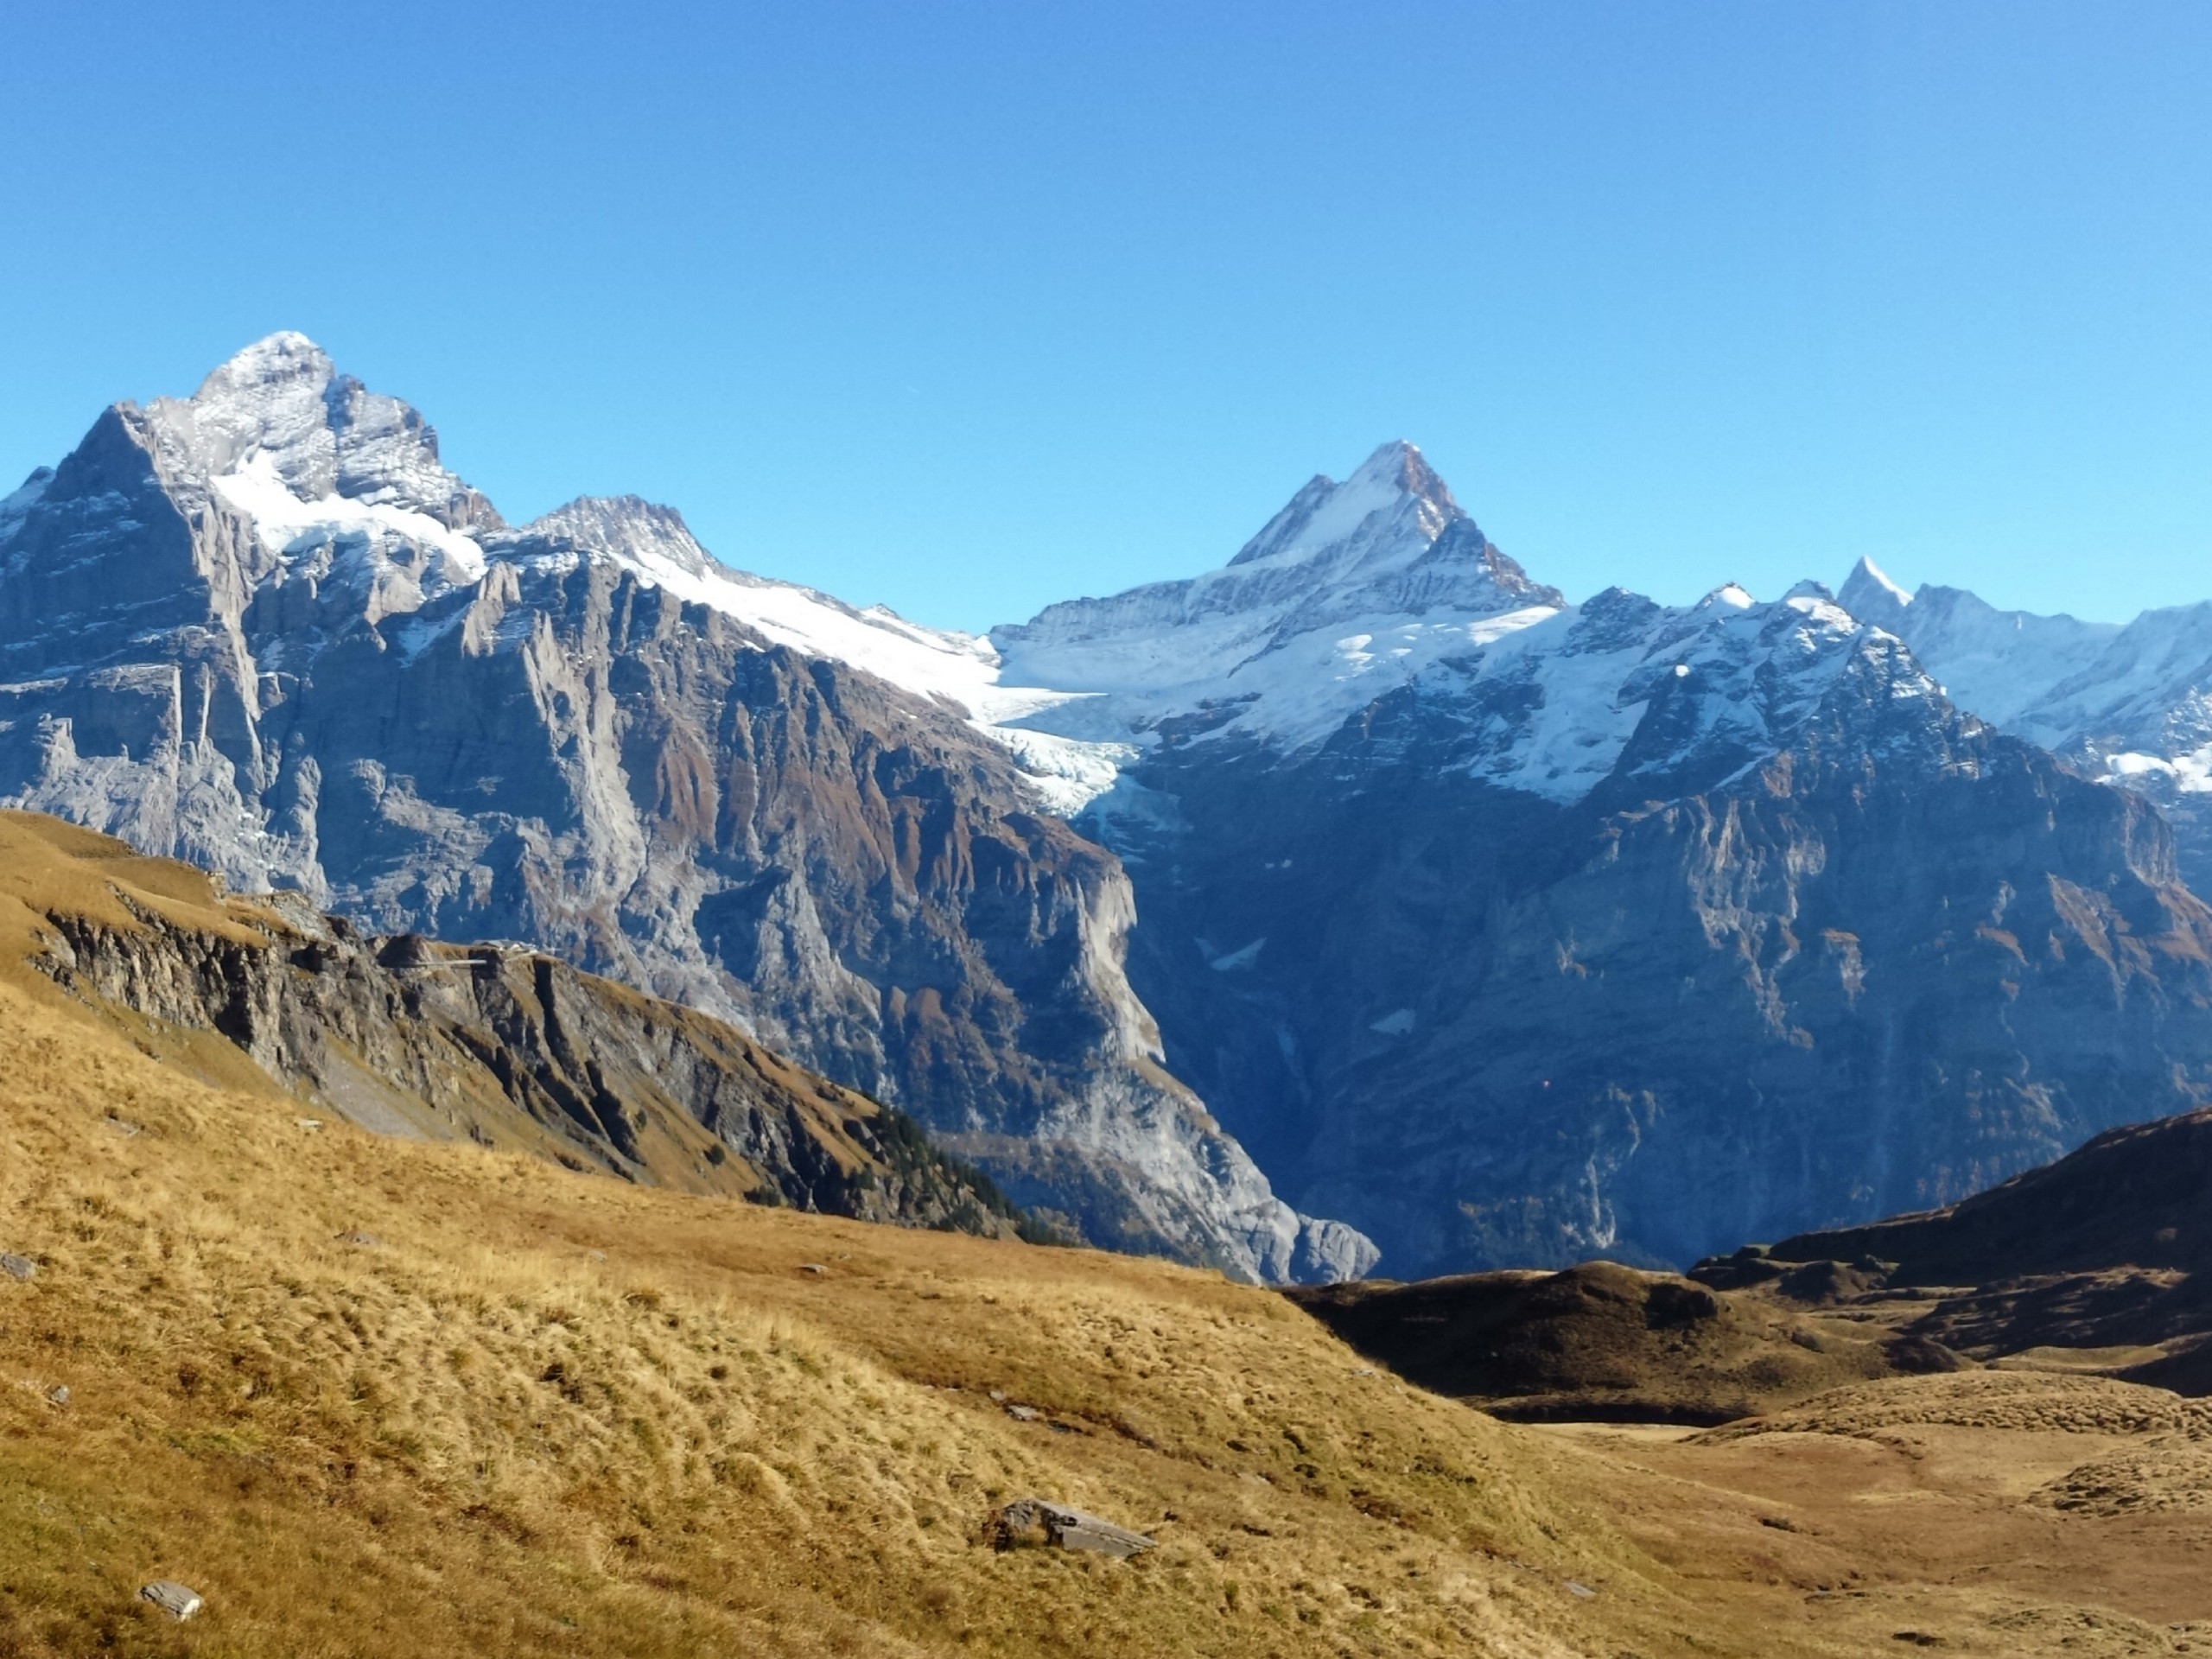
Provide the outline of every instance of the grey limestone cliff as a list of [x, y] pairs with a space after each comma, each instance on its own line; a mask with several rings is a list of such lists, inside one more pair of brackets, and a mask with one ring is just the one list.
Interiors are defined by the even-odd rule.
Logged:
[[414, 411], [340, 375], [308, 340], [279, 334], [226, 363], [193, 398], [107, 410], [74, 453], [0, 505], [0, 803], [53, 812], [218, 870], [245, 890], [291, 889], [378, 932], [529, 940], [582, 967], [725, 1018], [836, 1079], [909, 1110], [1013, 1192], [1103, 1243], [1166, 1252], [1255, 1278], [1332, 1277], [1364, 1269], [1373, 1249], [1350, 1228], [1294, 1214], [1160, 1058], [1156, 1032], [1122, 971], [1132, 894], [1119, 861], [1048, 811], [1048, 791], [958, 709], [763, 631], [780, 605], [909, 645], [919, 632], [714, 567], [674, 513], [634, 500], [586, 501], [516, 530], [441, 463], [435, 435]]

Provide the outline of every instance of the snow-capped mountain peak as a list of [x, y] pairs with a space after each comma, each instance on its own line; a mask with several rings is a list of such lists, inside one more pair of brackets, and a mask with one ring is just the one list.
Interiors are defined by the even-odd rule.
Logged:
[[2030, 714], [2053, 689], [2093, 664], [2120, 631], [2114, 626], [1996, 608], [1967, 589], [1924, 584], [1910, 595], [1869, 559], [1861, 558], [1842, 585], [1836, 601], [1854, 616], [1898, 637], [1942, 680], [1955, 703], [1984, 720], [2048, 744], [2063, 735]]
[[1441, 478], [1427, 464], [1417, 447], [1402, 440], [1379, 446], [1342, 484], [1318, 474], [1230, 561], [1230, 569], [1265, 562], [1286, 565], [1343, 550], [1349, 543], [1379, 550], [1408, 550], [1408, 543], [1432, 543], [1449, 524], [1465, 517]]
[[318, 391], [335, 377], [334, 364], [320, 346], [303, 334], [289, 330], [275, 332], [244, 347], [208, 373], [191, 401], [204, 407], [236, 400], [253, 401], [272, 388], [292, 383], [307, 383]]
[[1865, 620], [1885, 626], [1913, 601], [1914, 596], [1887, 575], [1870, 557], [1863, 556], [1855, 564], [1838, 594], [1838, 601], [1848, 611]]
[[631, 495], [614, 497], [579, 497], [536, 519], [516, 532], [517, 538], [556, 541], [648, 571], [667, 568], [692, 577], [702, 577], [721, 570], [694, 537], [678, 510]]
[[456, 533], [496, 529], [501, 523], [487, 500], [442, 464], [435, 430], [410, 405], [339, 373], [327, 353], [304, 334], [283, 331], [252, 343], [212, 372], [190, 399], [158, 399], [143, 411], [144, 421], [172, 474], [214, 480], [255, 471], [257, 461], [300, 504], [340, 501], [424, 515]]
[[989, 636], [1004, 659], [1001, 682], [1090, 696], [1041, 709], [1027, 721], [1072, 737], [1144, 742], [1169, 717], [1209, 708], [1236, 710], [1211, 729], [1292, 747], [1321, 740], [1354, 713], [1444, 657], [1459, 654], [1552, 615], [1564, 601], [1558, 591], [1535, 582], [1484, 536], [1414, 445], [1396, 441], [1380, 447], [1341, 482], [1319, 476], [1303, 486], [1227, 564], [1190, 579], [1147, 585], [1113, 597], [1052, 605], [1027, 624], [998, 627]]

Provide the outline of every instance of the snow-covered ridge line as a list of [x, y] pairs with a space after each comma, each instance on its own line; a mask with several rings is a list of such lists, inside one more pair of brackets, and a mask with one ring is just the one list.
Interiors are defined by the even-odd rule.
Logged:
[[[307, 337], [287, 332], [255, 343], [213, 372], [191, 399], [161, 399], [144, 412], [157, 442], [181, 472], [204, 477], [215, 498], [252, 527], [270, 583], [300, 575], [351, 583], [371, 595], [371, 620], [413, 612], [442, 594], [481, 582], [495, 559], [550, 568], [584, 558], [628, 571], [643, 582], [734, 618], [773, 642], [866, 671], [912, 694], [955, 704], [976, 728], [1010, 749], [1050, 810], [1071, 814], [1109, 785], [1128, 748], [1007, 728], [1006, 724], [1078, 694], [1001, 685], [999, 656], [984, 638], [914, 625], [881, 606], [861, 610], [809, 588], [750, 575], [718, 563], [693, 537], [678, 512], [635, 498], [581, 498], [515, 531], [438, 460], [435, 433], [412, 409], [338, 375], [327, 355]], [[44, 481], [37, 476], [0, 504], [0, 537], [35, 504]], [[401, 638], [401, 650], [417, 652], [446, 630], [414, 628]]]
[[[1032, 623], [984, 637], [919, 626], [880, 607], [861, 610], [813, 588], [736, 571], [711, 557], [674, 510], [635, 498], [581, 498], [514, 530], [437, 460], [435, 435], [412, 410], [338, 376], [321, 351], [300, 336], [272, 336], [214, 372], [192, 400], [156, 404], [148, 416], [173, 454], [206, 469], [213, 494], [254, 526], [273, 581], [299, 574], [354, 582], [371, 593], [371, 620], [415, 611], [440, 594], [482, 582], [493, 562], [556, 571], [589, 560], [734, 618], [770, 641], [860, 669], [914, 695], [956, 706], [973, 727], [1009, 748], [1050, 809], [1071, 816], [1108, 791], [1172, 723], [1192, 742], [1247, 741], [1290, 753], [1325, 742], [1357, 714], [1402, 687], [1519, 698], [1520, 713], [1471, 766], [1499, 784], [1562, 800], [1586, 794], [1620, 760], [1649, 699], [1637, 686], [1656, 658], [1728, 677], [1789, 632], [1739, 587], [1726, 584], [1687, 612], [1653, 607], [1624, 632], [1619, 603], [1570, 607], [1491, 545], [1414, 445], [1383, 444], [1341, 483], [1315, 478], [1225, 565], [1186, 580], [1051, 607]], [[1857, 626], [1833, 601], [1789, 599], [1807, 626], [1828, 636]], [[1757, 741], [1726, 707], [1700, 715], [1705, 740]], [[397, 639], [402, 652], [418, 653], [447, 631], [414, 626]], [[1769, 645], [1731, 645], [1732, 617]], [[1831, 658], [1834, 639], [1796, 655]]]
[[[1413, 444], [1383, 444], [1341, 481], [1315, 477], [1224, 564], [1188, 578], [1062, 604], [986, 636], [922, 627], [880, 606], [861, 610], [813, 588], [734, 570], [709, 555], [676, 511], [634, 498], [580, 498], [516, 530], [439, 459], [435, 434], [413, 409], [340, 374], [312, 340], [278, 334], [219, 367], [190, 399], [156, 401], [139, 416], [172, 474], [200, 480], [219, 504], [252, 526], [255, 581], [340, 582], [364, 592], [370, 621], [405, 616], [446, 594], [482, 582], [495, 563], [556, 570], [589, 560], [734, 618], [772, 643], [842, 663], [951, 708], [1010, 752], [1052, 810], [1077, 813], [1171, 732], [1182, 743], [1249, 743], [1291, 754], [1328, 741], [1347, 721], [1401, 689], [1496, 708], [1474, 770], [1505, 786], [1569, 800], [1596, 786], [1627, 751], [1657, 671], [1696, 668], [1699, 685], [1745, 681], [1756, 657], [1799, 680], [1863, 625], [1903, 638], [1962, 708], [2103, 766], [2111, 779], [2191, 793], [2212, 788], [2212, 719], [2191, 716], [2212, 686], [2212, 621], [2181, 613], [2145, 616], [2127, 630], [1998, 611], [1955, 589], [1905, 590], [1864, 560], [1835, 600], [1809, 583], [1769, 607], [1731, 582], [1686, 609], [1611, 594], [1570, 606], [1492, 545]], [[1700, 710], [1681, 742], [1765, 742], [1752, 728], [1796, 705], [1793, 693], [1751, 721], [1746, 683]], [[0, 545], [33, 510], [46, 484], [39, 474], [0, 502]], [[396, 643], [418, 653], [446, 630], [409, 624]]]
[[[654, 587], [734, 617], [775, 644], [847, 664], [918, 696], [946, 702], [1013, 753], [1052, 810], [1071, 815], [1111, 786], [1163, 721], [1220, 698], [1250, 705], [1233, 726], [1270, 743], [1294, 747], [1320, 741], [1359, 709], [1444, 658], [1464, 655], [1554, 613], [1558, 595], [1536, 586], [1487, 543], [1411, 444], [1385, 444], [1340, 485], [1318, 478], [1228, 565], [1117, 608], [1135, 629], [1109, 627], [1089, 659], [1026, 674], [988, 638], [918, 626], [881, 607], [861, 610], [810, 588], [735, 571], [709, 556], [676, 512], [634, 498], [581, 499], [512, 531], [437, 458], [435, 433], [408, 407], [338, 375], [326, 355], [304, 337], [283, 334], [257, 343], [214, 372], [190, 400], [158, 402], [146, 414], [164, 450], [252, 527], [270, 582], [301, 575], [353, 584], [369, 594], [371, 620], [412, 612], [442, 593], [481, 582], [493, 560], [554, 569], [580, 559], [610, 564]], [[444, 632], [416, 627], [399, 639], [402, 651], [420, 652]]]

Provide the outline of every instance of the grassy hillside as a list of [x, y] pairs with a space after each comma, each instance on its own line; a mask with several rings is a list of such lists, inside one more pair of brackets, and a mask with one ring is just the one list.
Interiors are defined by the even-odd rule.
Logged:
[[[1690, 1656], [1892, 1652], [1898, 1623], [1936, 1611], [2009, 1652], [2166, 1652], [2159, 1633], [2131, 1619], [2026, 1617], [2021, 1588], [1881, 1592], [1873, 1554], [1840, 1564], [1816, 1529], [1778, 1534], [1773, 1498], [1726, 1491], [1651, 1459], [1501, 1423], [1377, 1370], [1280, 1295], [1156, 1262], [816, 1217], [572, 1172], [513, 1151], [302, 1126], [302, 1107], [224, 1039], [82, 1004], [22, 963], [48, 907], [164, 904], [225, 923], [196, 876], [89, 839], [58, 867], [0, 871], [0, 1249], [37, 1262], [29, 1282], [0, 1274], [0, 1655], [912, 1655], [916, 1654]], [[1160, 1548], [1128, 1562], [988, 1543], [991, 1510], [1036, 1493], [1153, 1534]], [[197, 1588], [207, 1610], [180, 1625], [134, 1597], [160, 1576]]]
[[800, 1067], [727, 1024], [518, 946], [457, 946], [411, 936], [372, 939], [293, 895], [260, 899], [224, 897], [200, 871], [133, 856], [121, 843], [41, 815], [0, 811], [0, 895], [12, 899], [16, 955], [34, 950], [40, 971], [83, 1001], [149, 1017], [132, 1033], [142, 1049], [157, 1052], [195, 1034], [219, 1034], [252, 1058], [251, 1081], [275, 1078], [310, 1106], [378, 1133], [529, 1152], [572, 1169], [608, 1172], [636, 1183], [852, 1217], [1002, 1236], [1059, 1236], [1056, 1230], [1025, 1220], [986, 1178], [936, 1149], [912, 1118]]
[[[1595, 1604], [1565, 1587], [1570, 1577], [1624, 1597], [1643, 1558], [1546, 1489], [1548, 1469], [1576, 1459], [1374, 1371], [1276, 1296], [1156, 1262], [824, 1219], [570, 1173], [519, 1154], [302, 1126], [302, 1108], [221, 1039], [81, 1007], [21, 963], [45, 906], [122, 908], [103, 883], [223, 925], [189, 871], [142, 860], [76, 858], [34, 893], [20, 870], [0, 899], [0, 1248], [38, 1262], [30, 1282], [0, 1277], [0, 1654], [1027, 1652], [1065, 1643], [1114, 1653], [1586, 1651]], [[984, 1546], [983, 1522], [995, 1503], [1035, 1491], [1153, 1532], [1160, 1548], [1128, 1564]], [[140, 1583], [163, 1575], [202, 1591], [208, 1611], [181, 1626], [133, 1599]]]

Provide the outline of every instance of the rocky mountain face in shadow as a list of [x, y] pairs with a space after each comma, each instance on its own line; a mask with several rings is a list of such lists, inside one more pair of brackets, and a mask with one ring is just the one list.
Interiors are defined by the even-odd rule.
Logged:
[[2175, 878], [2170, 836], [2153, 809], [1891, 683], [1910, 666], [1894, 647], [1871, 649], [1783, 748], [1734, 776], [1680, 778], [1670, 798], [1549, 803], [1470, 778], [1463, 745], [1484, 728], [1478, 710], [1410, 692], [1309, 758], [1190, 761], [1169, 748], [1142, 775], [1179, 805], [1176, 830], [1126, 840], [1144, 912], [1131, 969], [1177, 1063], [1296, 1201], [1351, 1217], [1406, 1267], [1569, 1262], [1599, 1253], [1648, 1264], [1683, 1261], [1811, 1217], [1853, 1217], [1945, 1201], [2056, 1155], [2109, 1124], [2199, 1104], [2212, 1089], [2212, 914]]
[[[1680, 608], [1615, 589], [1573, 606], [1545, 589], [1491, 593], [1485, 608], [1328, 617], [1318, 633], [1179, 621], [1210, 677], [1131, 692], [1116, 666], [1141, 661], [1160, 620], [1120, 601], [1085, 601], [998, 635], [1014, 671], [1098, 696], [1037, 717], [1096, 737], [1116, 713], [1137, 755], [1079, 822], [1123, 856], [1139, 895], [1131, 980], [1160, 1020], [1168, 1056], [1296, 1204], [1346, 1218], [1374, 1236], [1395, 1274], [1612, 1259], [1677, 1266], [1738, 1241], [1952, 1200], [2063, 1152], [2109, 1125], [2196, 1108], [2212, 1096], [2212, 917], [2177, 874], [2172, 835], [2157, 809], [1957, 709], [1908, 647], [1809, 584], [1764, 605], [1732, 586]], [[1376, 526], [1399, 525], [1402, 565], [1437, 531], [1375, 508], [1360, 556], [1377, 559]], [[1373, 498], [1433, 480], [1370, 465], [1355, 478]]]
[[[1255, 1278], [1332, 1277], [1363, 1269], [1373, 1249], [1350, 1229], [1294, 1214], [1159, 1057], [1156, 1032], [1121, 967], [1133, 898], [1119, 862], [1049, 811], [1052, 785], [951, 703], [855, 665], [871, 649], [965, 671], [961, 647], [886, 617], [714, 566], [671, 512], [633, 500], [582, 502], [518, 531], [445, 467], [419, 414], [339, 374], [310, 341], [280, 334], [225, 365], [192, 399], [110, 409], [73, 454], [0, 505], [0, 801], [57, 814], [219, 871], [244, 889], [290, 889], [377, 933], [528, 940], [579, 966], [723, 1018], [846, 1085], [911, 1109], [939, 1137], [1095, 1243], [1168, 1253]], [[861, 647], [799, 649], [809, 626]]]
[[2123, 626], [1997, 608], [1967, 590], [1927, 584], [1908, 595], [1869, 561], [1860, 560], [1838, 595], [1853, 613], [1903, 638], [1961, 706], [2016, 734], [2048, 747], [2087, 774], [2156, 803], [2175, 832], [2177, 864], [2184, 879], [2199, 889], [2212, 890], [2212, 603], [2146, 610]]

